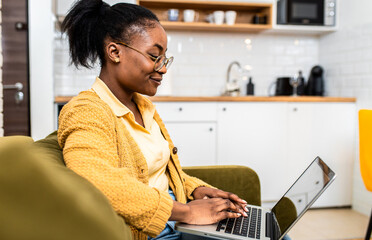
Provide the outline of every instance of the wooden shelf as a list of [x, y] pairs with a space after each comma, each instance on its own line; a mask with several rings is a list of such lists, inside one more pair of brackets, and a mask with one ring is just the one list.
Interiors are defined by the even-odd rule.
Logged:
[[[213, 31], [236, 32], [254, 32], [271, 29], [272, 27], [272, 3], [257, 3], [235, 2], [209, 1], [201, 1], [179, 0], [172, 1], [168, 0], [137, 0], [138, 4], [147, 8], [154, 12], [157, 16], [166, 30], [189, 31]], [[218, 25], [211, 23], [205, 21], [206, 16], [217, 10], [225, 11], [232, 10], [237, 12], [236, 23], [233, 25], [221, 24], [223, 25]], [[196, 22], [189, 23], [187, 22], [183, 22], [183, 9], [194, 9], [198, 14], [198, 18]], [[179, 9], [179, 20], [172, 22], [167, 20], [167, 11], [170, 9]], [[267, 17], [267, 23], [263, 24], [253, 24], [253, 18], [256, 14]]]
[[188, 30], [193, 31], [219, 31], [242, 32], [253, 32], [271, 29], [271, 26], [263, 24], [239, 24], [229, 25], [225, 24], [219, 25], [209, 23], [199, 22], [187, 23], [179, 22], [161, 21], [162, 26], [167, 30], [175, 30], [184, 31]]

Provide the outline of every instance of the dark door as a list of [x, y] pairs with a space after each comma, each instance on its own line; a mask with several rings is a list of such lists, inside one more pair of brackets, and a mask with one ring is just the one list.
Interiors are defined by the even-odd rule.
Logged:
[[28, 5], [27, 0], [2, 0], [2, 38], [3, 60], [2, 74], [3, 84], [3, 93], [4, 133], [5, 136], [14, 135], [30, 135], [29, 87], [29, 71], [28, 48], [28, 19], [27, 15], [28, 9]]

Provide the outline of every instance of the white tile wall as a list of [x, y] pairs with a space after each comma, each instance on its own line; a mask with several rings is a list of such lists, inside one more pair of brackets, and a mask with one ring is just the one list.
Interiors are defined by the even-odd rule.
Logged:
[[[329, 71], [326, 72], [327, 84], [327, 88], [330, 95], [352, 97], [357, 97], [357, 109], [365, 108], [372, 109], [372, 21], [348, 26], [342, 28], [338, 31], [332, 34], [324, 36], [320, 39], [319, 52], [320, 63]], [[354, 170], [353, 199], [353, 208], [362, 213], [369, 215], [372, 207], [372, 193], [367, 191], [363, 183], [360, 172], [359, 157], [359, 142], [357, 142], [356, 150], [357, 149], [355, 166]], [[358, 137], [358, 132], [355, 133]]]
[[[318, 64], [319, 41], [317, 37], [290, 36], [263, 34], [186, 32], [168, 32], [168, 55], [173, 55], [175, 60], [163, 83], [167, 86], [167, 91], [159, 92], [180, 96], [213, 96], [221, 94], [226, 78], [226, 74], [229, 63], [236, 60], [243, 66], [250, 65], [251, 69], [250, 74], [253, 78], [256, 95], [267, 95], [269, 85], [279, 76], [294, 75], [301, 69], [307, 77], [312, 66]], [[66, 39], [60, 39], [60, 34], [56, 34], [55, 47], [55, 95], [76, 95], [79, 91], [89, 88], [98, 72], [98, 68], [91, 70], [77, 70], [73, 67], [68, 67], [68, 44]], [[237, 73], [237, 69], [233, 68], [232, 76], [243, 77]], [[241, 82], [242, 93], [245, 94], [245, 82]]]

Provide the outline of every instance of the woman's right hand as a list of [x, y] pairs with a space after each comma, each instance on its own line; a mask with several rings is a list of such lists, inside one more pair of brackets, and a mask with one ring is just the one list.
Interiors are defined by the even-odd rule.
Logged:
[[178, 221], [190, 224], [200, 225], [204, 225], [213, 224], [223, 219], [228, 218], [236, 218], [241, 216], [241, 213], [238, 214], [239, 210], [236, 205], [232, 203], [229, 199], [217, 198], [212, 198], [208, 199], [201, 199], [192, 201], [186, 204], [184, 204], [174, 201], [174, 205], [172, 210], [172, 214], [169, 220]]

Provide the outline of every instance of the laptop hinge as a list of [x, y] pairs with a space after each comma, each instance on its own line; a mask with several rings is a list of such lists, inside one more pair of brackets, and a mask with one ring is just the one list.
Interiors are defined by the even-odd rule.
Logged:
[[278, 240], [281, 235], [280, 228], [278, 224], [277, 220], [274, 213], [270, 212], [266, 213], [266, 237], [270, 238], [272, 240]]
[[281, 234], [280, 227], [276, 218], [276, 217], [274, 213], [272, 213], [272, 217], [273, 221], [272, 220], [273, 224], [273, 227], [274, 231], [273, 232], [273, 236], [272, 240], [278, 240], [280, 238]]

